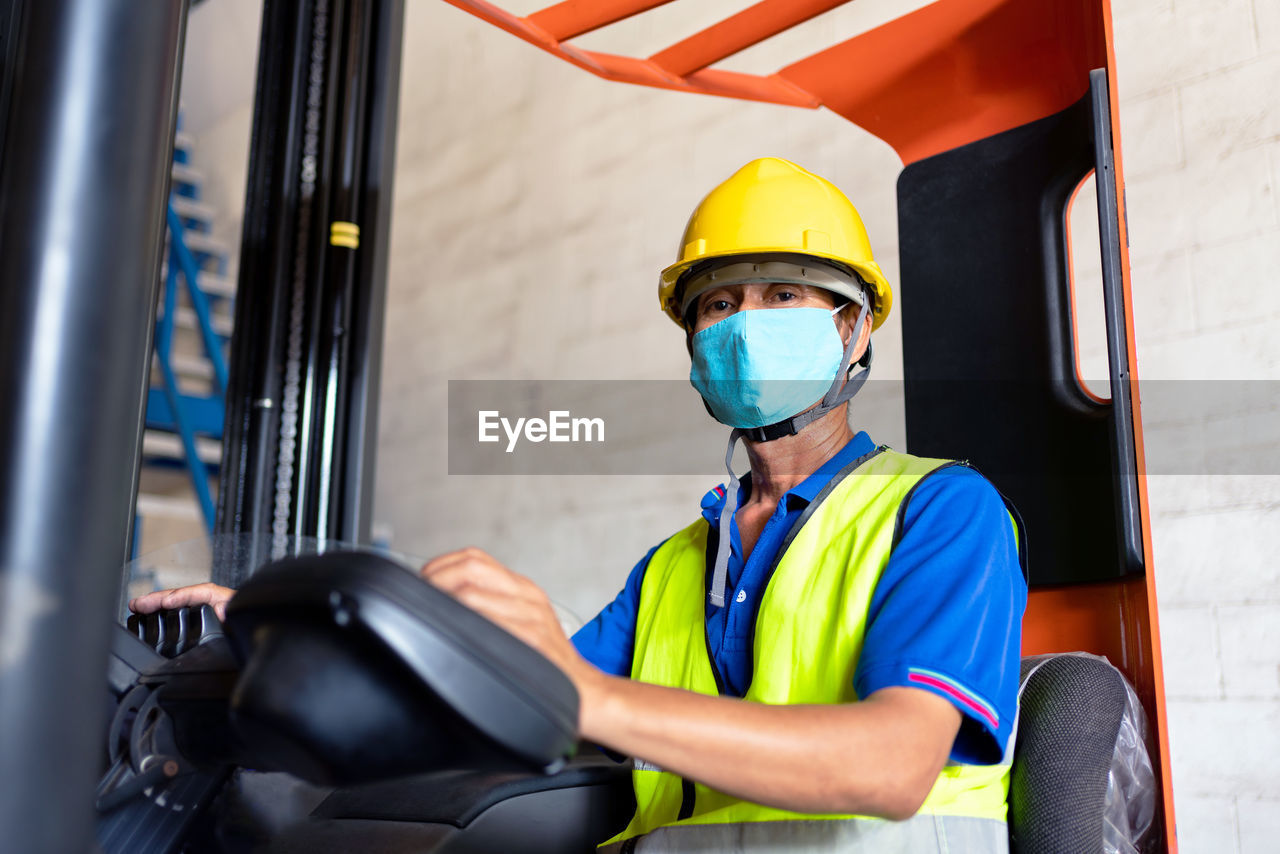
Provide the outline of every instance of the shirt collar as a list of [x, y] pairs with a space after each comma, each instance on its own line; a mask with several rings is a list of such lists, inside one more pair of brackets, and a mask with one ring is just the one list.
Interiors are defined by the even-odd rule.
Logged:
[[[873, 451], [876, 446], [865, 431], [860, 431], [843, 447], [803, 481], [784, 494], [780, 502], [791, 502], [804, 506], [809, 505], [835, 474], [857, 459]], [[719, 517], [725, 498], [725, 485], [721, 484], [705, 494], [701, 501], [702, 514], [714, 529], [718, 527]], [[740, 488], [739, 506], [745, 497], [748, 474], [742, 478], [743, 484]]]

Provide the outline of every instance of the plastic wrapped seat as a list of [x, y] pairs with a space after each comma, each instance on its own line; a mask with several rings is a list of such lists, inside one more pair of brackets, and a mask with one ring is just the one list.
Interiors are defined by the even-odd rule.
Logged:
[[1010, 785], [1008, 819], [1012, 852], [1016, 854], [1136, 854], [1145, 850], [1142, 839], [1152, 823], [1155, 801], [1155, 779], [1145, 743], [1145, 720], [1137, 697], [1120, 672], [1104, 659], [1082, 653], [1029, 657], [1022, 660], [1020, 707]]

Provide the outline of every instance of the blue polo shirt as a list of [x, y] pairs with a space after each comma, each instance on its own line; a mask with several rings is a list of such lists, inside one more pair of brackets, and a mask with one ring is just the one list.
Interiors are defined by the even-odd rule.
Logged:
[[[853, 680], [860, 698], [892, 685], [919, 688], [943, 696], [961, 711], [964, 720], [950, 756], [955, 762], [998, 763], [1015, 720], [1022, 618], [1027, 591], [1017, 552], [1017, 540], [1002, 496], [988, 481], [971, 468], [952, 465], [922, 479], [908, 498], [900, 536], [871, 600], [864, 643]], [[783, 495], [745, 561], [735, 519], [732, 524], [726, 607], [706, 606], [708, 647], [726, 693], [742, 697], [751, 683], [755, 618], [782, 542], [801, 514], [836, 473], [876, 447], [866, 433], [860, 433], [804, 481]], [[619, 676], [630, 676], [641, 585], [648, 564], [659, 543], [636, 565], [619, 595], [571, 639], [581, 654], [601, 670]], [[719, 514], [724, 501], [724, 485], [709, 491], [700, 504], [713, 538], [719, 536]], [[738, 505], [744, 504], [750, 492], [749, 478], [743, 478]]]

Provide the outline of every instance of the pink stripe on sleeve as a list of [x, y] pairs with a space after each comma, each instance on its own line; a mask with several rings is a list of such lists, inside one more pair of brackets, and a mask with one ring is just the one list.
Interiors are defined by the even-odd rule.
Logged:
[[994, 729], [998, 729], [998, 719], [971, 698], [953, 686], [933, 677], [916, 672], [911, 672], [908, 677], [909, 682], [922, 684], [934, 688], [955, 699], [972, 712], [985, 721]]

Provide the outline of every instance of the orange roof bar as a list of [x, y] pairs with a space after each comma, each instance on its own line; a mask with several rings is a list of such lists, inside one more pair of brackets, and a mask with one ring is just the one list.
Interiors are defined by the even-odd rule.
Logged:
[[778, 75], [820, 98], [823, 105], [890, 143], [907, 164], [1058, 112], [1081, 98], [1088, 89], [1088, 70], [1109, 65], [1099, 0], [942, 0], [785, 67]]
[[541, 29], [557, 41], [564, 41], [588, 33], [638, 14], [668, 3], [673, 0], [564, 0], [564, 1], [528, 16], [525, 20], [532, 25]]
[[682, 77], [711, 65], [825, 12], [845, 4], [850, 0], [762, 0], [756, 4], [653, 55], [650, 59], [669, 72]]
[[567, 0], [523, 18], [514, 15], [485, 0], [444, 0], [601, 78], [661, 88], [812, 108], [824, 106], [887, 141], [906, 164], [1057, 112], [1080, 98], [1087, 89], [1087, 69], [1110, 67], [1101, 23], [1105, 0], [943, 0], [789, 65], [773, 75], [742, 74], [711, 67], [715, 62], [844, 3], [848, 0], [762, 0], [645, 60], [580, 49], [565, 39], [665, 4], [660, 0]]
[[[446, 0], [444, 1], [577, 66], [605, 79], [660, 88], [811, 108], [820, 106], [819, 99], [776, 75], [763, 76], [706, 68], [686, 76], [673, 75], [649, 60], [584, 50], [562, 41], [532, 21], [539, 13], [527, 18], [518, 17], [484, 0]], [[590, 10], [594, 19], [596, 5], [607, 6], [617, 12], [626, 6], [642, 12], [640, 0], [616, 1], [611, 3], [593, 4]], [[565, 2], [561, 6], [584, 7], [588, 4]], [[662, 4], [646, 0], [649, 7]], [[559, 7], [550, 7], [548, 13]]]

